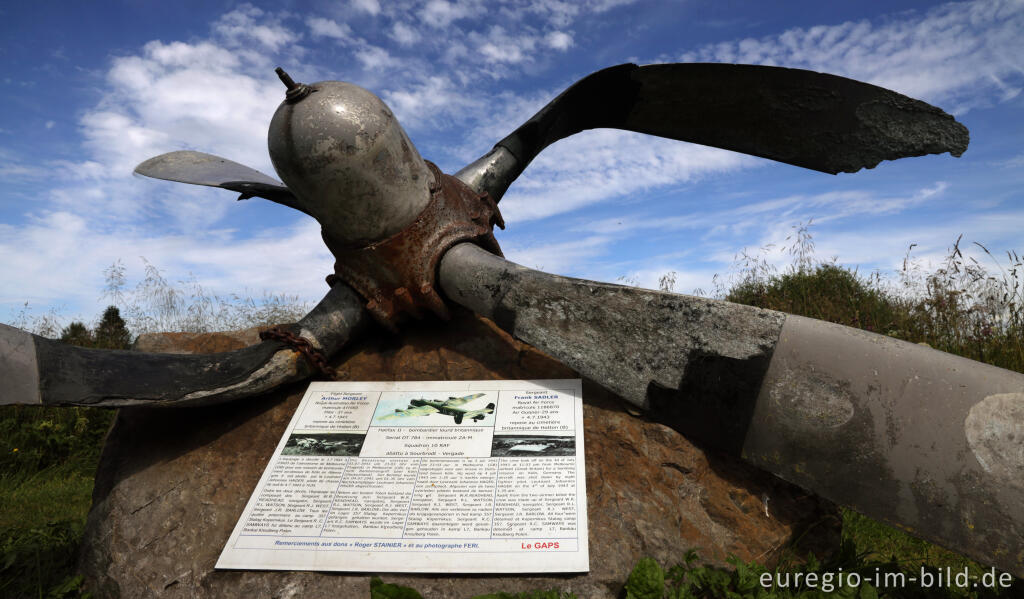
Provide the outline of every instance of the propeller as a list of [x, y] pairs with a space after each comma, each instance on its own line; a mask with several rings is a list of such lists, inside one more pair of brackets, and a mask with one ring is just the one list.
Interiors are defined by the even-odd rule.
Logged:
[[677, 63], [640, 66], [626, 63], [596, 72], [572, 85], [495, 146], [491, 151], [455, 175], [478, 191], [487, 191], [496, 202], [539, 152], [556, 141], [591, 128], [617, 128], [736, 151], [830, 174], [872, 168], [884, 160], [946, 152], [958, 157], [968, 148], [969, 130], [939, 108], [877, 86], [829, 74], [791, 68], [715, 63]]
[[1024, 422], [1024, 375], [884, 336], [821, 321], [728, 302], [561, 277], [518, 266], [468, 243], [450, 249], [440, 263], [440, 284], [448, 298], [488, 318], [515, 337], [548, 354], [697, 442], [733, 455], [826, 498], [1021, 576], [1024, 572], [1024, 456], [1020, 451]]
[[239, 201], [258, 196], [309, 214], [307, 210], [301, 205], [289, 189], [278, 181], [254, 169], [221, 157], [196, 151], [183, 150], [163, 154], [149, 159], [138, 165], [133, 172], [147, 177], [190, 184], [222, 188], [240, 193]]
[[[747, 65], [704, 64], [626, 65], [601, 70], [577, 82], [481, 157], [451, 177], [427, 167], [379, 98], [356, 86], [333, 81], [299, 85], [279, 71], [290, 92], [271, 121], [270, 155], [285, 184], [235, 162], [198, 152], [172, 152], [144, 162], [135, 171], [151, 177], [222, 188], [288, 205], [316, 217], [335, 257], [364, 259], [370, 267], [342, 280], [367, 283], [367, 273], [395, 279], [392, 302], [416, 307], [416, 296], [433, 297], [435, 283], [448, 300], [467, 307], [701, 443], [739, 457], [821, 495], [1021, 576], [1024, 572], [1024, 464], [1019, 449], [1024, 430], [1024, 376], [851, 328], [725, 302], [565, 278], [527, 269], [485, 251], [477, 235], [499, 221], [494, 205], [535, 156], [550, 144], [589, 128], [611, 127], [729, 149], [827, 173], [852, 172], [902, 157], [947, 152], [959, 157], [968, 145], [968, 130], [938, 108], [872, 85], [812, 71]], [[310, 374], [294, 350], [276, 341], [213, 356], [171, 356], [70, 348], [8, 327], [0, 327], [0, 374], [7, 403], [115, 405], [209, 403], [249, 396]], [[345, 283], [336, 281], [324, 301], [291, 330], [329, 358], [371, 322], [362, 300]], [[472, 220], [477, 228], [459, 237], [430, 236], [428, 213], [452, 231]]]
[[[309, 363], [288, 345], [274, 339], [234, 351], [200, 355], [165, 354], [80, 348], [28, 333], [0, 323], [0, 378], [4, 383], [0, 393], [0, 404], [74, 405], [108, 407], [139, 405], [163, 406], [210, 405], [264, 393], [289, 382], [308, 378], [313, 371]], [[353, 337], [359, 335], [370, 321], [361, 299], [346, 284], [338, 282], [306, 316], [288, 329], [291, 334], [306, 341], [325, 355], [333, 355]]]

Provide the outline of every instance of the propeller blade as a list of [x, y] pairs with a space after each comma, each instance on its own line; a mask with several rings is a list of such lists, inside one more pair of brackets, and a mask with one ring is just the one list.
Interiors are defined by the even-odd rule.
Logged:
[[598, 71], [575, 83], [502, 141], [489, 153], [455, 175], [479, 191], [488, 191], [496, 201], [533, 158], [549, 144], [584, 130], [603, 127], [622, 129], [741, 152], [831, 174], [872, 168], [883, 160], [946, 152], [958, 157], [968, 148], [968, 130], [939, 108], [880, 87], [833, 75], [798, 69], [765, 66], [709, 63], [678, 63], [641, 66], [625, 64]]
[[191, 184], [223, 188], [240, 193], [239, 199], [246, 199], [256, 196], [264, 198], [301, 211], [308, 214], [288, 188], [275, 179], [247, 166], [210, 154], [193, 151], [184, 150], [167, 153], [148, 159], [137, 166], [134, 172], [148, 177]]
[[[135, 405], [208, 405], [251, 396], [268, 391], [286, 383], [306, 378], [313, 372], [307, 360], [282, 342], [269, 340], [235, 351], [202, 355], [163, 354], [79, 348], [37, 336], [0, 323], [0, 404], [78, 405], [112, 407]], [[329, 358], [371, 322], [362, 301], [348, 286], [339, 283], [290, 331], [309, 341]]]
[[734, 455], [827, 498], [1019, 576], [1024, 576], [1024, 375], [886, 337], [838, 325], [737, 304], [554, 276], [511, 263], [470, 244], [461, 244], [448, 251], [440, 263], [440, 283], [448, 298], [490, 319], [517, 338], [545, 352], [695, 440]]

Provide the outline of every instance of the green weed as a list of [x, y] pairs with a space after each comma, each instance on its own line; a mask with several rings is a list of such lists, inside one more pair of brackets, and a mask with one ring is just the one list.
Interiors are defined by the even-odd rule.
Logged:
[[[417, 591], [409, 587], [384, 582], [378, 577], [372, 577], [370, 583], [370, 599], [422, 599], [422, 595]], [[576, 594], [555, 590], [540, 590], [524, 592], [512, 593], [501, 592], [474, 596], [472, 599], [576, 599]]]
[[[964, 578], [964, 584], [938, 584], [939, 568], [932, 566], [909, 567], [906, 563], [893, 560], [885, 561], [874, 559], [868, 554], [857, 552], [856, 544], [849, 539], [844, 539], [841, 549], [826, 561], [819, 561], [812, 556], [800, 564], [783, 563], [771, 569], [754, 562], [745, 562], [732, 556], [727, 560], [731, 568], [700, 564], [696, 551], [687, 552], [682, 562], [666, 570], [651, 558], [642, 558], [635, 567], [625, 585], [625, 599], [868, 599], [883, 598], [906, 599], [943, 598], [947, 599], [1017, 597], [1021, 596], [1020, 582], [1002, 585], [997, 578], [984, 579], [981, 572], [970, 572], [976, 578]], [[953, 567], [952, 572], [963, 572]]]
[[[810, 223], [794, 227], [793, 264], [781, 274], [763, 256], [742, 254], [728, 287], [717, 279], [715, 295], [728, 300], [826, 320], [893, 336], [1017, 371], [1024, 371], [1024, 268], [1017, 252], [1008, 252], [1002, 263], [983, 246], [977, 245], [998, 272], [991, 275], [974, 257], [965, 257], [957, 239], [941, 267], [929, 273], [908, 253], [895, 283], [876, 274], [867, 278], [838, 264], [814, 261]], [[90, 502], [93, 478], [104, 436], [115, 412], [88, 408], [0, 407], [0, 548], [0, 597], [81, 597], [81, 578], [74, 575], [75, 559]], [[700, 597], [1001, 597], [1024, 596], [1020, 581], [999, 593], [972, 593], [910, 585], [902, 589], [839, 585], [828, 594], [821, 588], [824, 575], [839, 572], [896, 574], [949, 568], [978, 575], [988, 570], [968, 559], [850, 511], [843, 511], [843, 545], [825, 561], [784, 559], [773, 569], [731, 558], [730, 569], [700, 564], [696, 552], [687, 553], [682, 562], [665, 570], [651, 559], [641, 560], [625, 584], [624, 596], [637, 599]], [[129, 290], [124, 267], [118, 262], [106, 271], [106, 296], [117, 309], [116, 320], [109, 307], [91, 328], [78, 321], [65, 326], [57, 310], [33, 317], [27, 305], [11, 324], [44, 336], [88, 346], [120, 347], [135, 334], [163, 330], [197, 332], [234, 329], [298, 320], [308, 307], [291, 296], [269, 295], [261, 299], [209, 296], [193, 278], [173, 286], [148, 262], [144, 280]], [[765, 587], [760, 576], [777, 573], [817, 574], [817, 584]], [[415, 590], [374, 580], [370, 590], [373, 597], [414, 599], [420, 596]], [[550, 590], [515, 594], [497, 593], [477, 599], [569, 599], [573, 594]], [[677, 275], [668, 272], [658, 286], [671, 292]]]
[[77, 597], [81, 581], [75, 572], [78, 549], [91, 501], [95, 463], [80, 459], [68, 463], [51, 465], [30, 473], [28, 468], [0, 476], [0, 505], [4, 506], [0, 522], [0, 596], [16, 599], [23, 597]]
[[779, 273], [761, 256], [740, 255], [738, 274], [732, 277], [733, 285], [727, 290], [719, 288], [718, 295], [726, 300], [828, 321], [891, 336], [1011, 370], [1024, 372], [1024, 266], [1018, 252], [1008, 251], [1003, 264], [983, 245], [975, 243], [999, 273], [991, 274], [974, 256], [965, 256], [960, 248], [961, 238], [954, 242], [944, 262], [932, 272], [926, 272], [911, 256], [912, 244], [895, 280], [883, 278], [878, 272], [868, 278], [832, 262], [818, 262], [813, 259], [813, 243], [807, 225], [798, 227], [796, 244], [788, 250], [796, 259], [784, 273]]

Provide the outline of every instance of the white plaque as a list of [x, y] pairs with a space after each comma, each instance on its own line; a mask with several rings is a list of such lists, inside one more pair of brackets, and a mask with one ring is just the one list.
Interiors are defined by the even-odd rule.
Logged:
[[217, 562], [217, 568], [296, 570], [449, 573], [582, 572], [589, 571], [581, 385], [580, 379], [520, 381], [336, 382], [314, 382], [308, 388]]

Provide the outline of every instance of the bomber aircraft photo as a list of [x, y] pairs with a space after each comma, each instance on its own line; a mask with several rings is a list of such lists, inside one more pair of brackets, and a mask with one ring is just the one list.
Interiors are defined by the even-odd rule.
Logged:
[[489, 414], [494, 413], [495, 403], [488, 403], [485, 407], [477, 409], [467, 409], [460, 407], [485, 395], [485, 393], [477, 393], [460, 397], [450, 397], [446, 400], [433, 400], [422, 398], [410, 400], [408, 409], [397, 409], [392, 413], [385, 414], [377, 418], [377, 420], [386, 420], [396, 418], [423, 416], [439, 413], [448, 416], [452, 416], [456, 424], [461, 424], [466, 417], [475, 422], [482, 420]]

